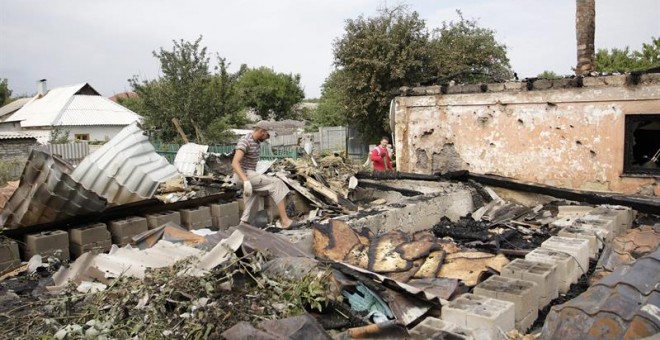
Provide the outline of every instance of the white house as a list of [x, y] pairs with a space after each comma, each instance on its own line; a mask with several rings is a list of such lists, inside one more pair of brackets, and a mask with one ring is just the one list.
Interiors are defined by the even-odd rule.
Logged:
[[39, 83], [39, 93], [27, 102], [19, 109], [0, 121], [0, 131], [20, 131], [34, 136], [41, 143], [46, 144], [51, 132], [56, 128], [63, 132], [69, 131], [69, 140], [108, 141], [126, 126], [142, 119], [138, 114], [102, 96], [87, 83], [55, 88], [47, 91], [45, 79]]

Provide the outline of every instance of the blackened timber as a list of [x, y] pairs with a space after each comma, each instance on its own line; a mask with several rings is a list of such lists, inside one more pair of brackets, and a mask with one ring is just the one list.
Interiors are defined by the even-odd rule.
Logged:
[[15, 238], [27, 234], [35, 233], [57, 229], [66, 230], [80, 226], [101, 222], [106, 222], [131, 216], [140, 216], [165, 211], [191, 208], [218, 202], [223, 201], [234, 201], [235, 191], [227, 191], [229, 192], [220, 193], [198, 198], [166, 204], [154, 198], [111, 207], [101, 212], [79, 216], [76, 216], [61, 220], [52, 222], [28, 226], [24, 226], [12, 229], [3, 229], [0, 234], [8, 237]]
[[656, 214], [660, 214], [660, 198], [656, 197], [650, 197], [626, 195], [611, 193], [600, 193], [555, 187], [534, 183], [521, 181], [501, 176], [470, 173], [469, 178], [475, 181], [486, 185], [505, 188], [513, 190], [546, 195], [569, 200], [578, 201], [594, 204], [606, 204], [627, 206], [644, 213]]
[[366, 171], [358, 172], [355, 176], [359, 179], [368, 179], [391, 180], [395, 180], [399, 179], [404, 180], [438, 181], [445, 180], [467, 180], [469, 172], [465, 170], [461, 170], [457, 171], [453, 171], [442, 174], [443, 173], [437, 173], [433, 175], [429, 175], [403, 172], [382, 171], [364, 172]]
[[360, 181], [358, 184], [359, 187], [376, 189], [383, 191], [393, 191], [398, 192], [407, 197], [416, 196], [424, 194], [422, 192], [413, 190], [394, 187], [379, 183]]

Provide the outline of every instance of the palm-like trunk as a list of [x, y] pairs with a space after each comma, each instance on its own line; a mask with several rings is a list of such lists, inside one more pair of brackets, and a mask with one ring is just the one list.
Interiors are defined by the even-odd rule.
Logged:
[[577, 56], [578, 62], [576, 68], [576, 74], [579, 75], [586, 74], [594, 70], [595, 50], [594, 46], [595, 32], [595, 0], [576, 0], [576, 26], [577, 48]]

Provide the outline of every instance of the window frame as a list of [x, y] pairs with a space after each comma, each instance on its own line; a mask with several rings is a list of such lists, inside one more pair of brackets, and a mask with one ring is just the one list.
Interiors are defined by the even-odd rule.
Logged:
[[[89, 141], [90, 139], [90, 134], [88, 133], [84, 133], [80, 134], [74, 134], [74, 140], [77, 141]], [[86, 137], [86, 139], [84, 138], [78, 138], [81, 137]]]
[[660, 177], [660, 168], [645, 168], [631, 164], [634, 160], [633, 153], [634, 131], [633, 126], [635, 122], [650, 120], [655, 120], [660, 121], [660, 114], [626, 114], [624, 120], [624, 148], [623, 169], [622, 176], [629, 176], [652, 177]]

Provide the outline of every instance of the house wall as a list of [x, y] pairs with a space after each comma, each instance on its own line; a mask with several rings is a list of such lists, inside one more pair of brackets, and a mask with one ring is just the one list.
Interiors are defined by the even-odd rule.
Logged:
[[462, 169], [478, 173], [493, 174], [555, 186], [585, 190], [608, 191], [630, 194], [636, 193], [660, 195], [660, 182], [658, 177], [637, 177], [623, 176], [624, 138], [625, 114], [660, 114], [660, 74], [646, 74], [635, 80], [630, 76], [590, 77], [583, 80], [563, 79], [558, 81], [538, 80], [532, 83], [521, 82], [498, 84], [403, 89], [413, 96], [395, 98], [395, 144], [398, 170], [426, 174]]
[[20, 131], [21, 129], [20, 122], [0, 122], [0, 131]]
[[90, 141], [108, 141], [126, 126], [63, 126], [62, 129], [69, 131], [69, 139], [74, 139], [75, 134], [90, 134]]

